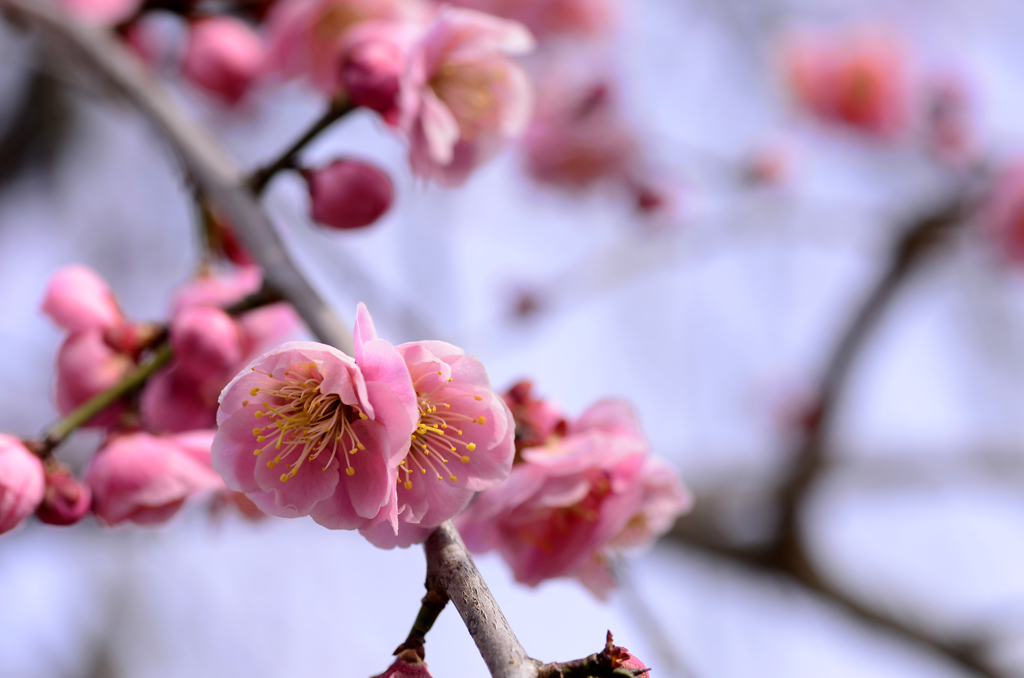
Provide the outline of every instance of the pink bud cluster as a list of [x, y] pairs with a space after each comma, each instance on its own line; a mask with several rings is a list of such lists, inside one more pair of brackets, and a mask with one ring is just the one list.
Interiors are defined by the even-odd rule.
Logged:
[[[298, 328], [298, 319], [291, 307], [283, 303], [267, 305], [232, 316], [223, 309], [257, 291], [263, 282], [260, 270], [250, 265], [221, 274], [201, 276], [180, 288], [172, 301], [167, 335], [175, 357], [147, 381], [138, 397], [119, 400], [85, 424], [107, 430], [107, 439], [80, 481], [50, 458], [45, 465], [22, 444], [9, 436], [2, 436], [3, 457], [10, 467], [0, 474], [0, 492], [5, 497], [0, 532], [10, 530], [35, 511], [43, 522], [62, 525], [75, 523], [91, 509], [108, 526], [127, 521], [148, 525], [168, 520], [190, 496], [205, 491], [227, 492], [211, 465], [210, 454], [219, 392], [248, 361]], [[111, 290], [98, 274], [85, 266], [71, 265], [55, 273], [47, 288], [41, 309], [67, 332], [58, 351], [55, 397], [59, 411], [66, 414], [120, 381], [146, 360], [163, 332], [159, 326], [131, 322], [122, 312]]]
[[232, 380], [221, 394], [217, 435], [213, 444], [213, 465], [231, 489], [245, 493], [264, 513], [287, 518], [310, 516], [325, 528], [358, 530], [375, 545], [388, 548], [422, 542], [436, 526], [458, 514], [476, 493], [496, 486], [509, 474], [514, 454], [514, 421], [503, 399], [492, 391], [483, 364], [454, 346], [432, 340], [394, 346], [378, 336], [368, 312], [361, 303], [356, 316], [354, 358], [326, 345], [309, 342], [288, 342], [260, 356]]
[[456, 522], [469, 548], [477, 553], [497, 549], [510, 566], [517, 580], [533, 587], [550, 578], [575, 577], [602, 599], [616, 585], [611, 563], [620, 554], [647, 546], [669, 529], [677, 516], [689, 509], [692, 500], [673, 469], [651, 454], [631, 405], [621, 400], [601, 400], [573, 420], [562, 415], [550, 404], [532, 397], [528, 383], [515, 385], [505, 396], [516, 416], [517, 440], [523, 443], [508, 479], [497, 487], [482, 493]]

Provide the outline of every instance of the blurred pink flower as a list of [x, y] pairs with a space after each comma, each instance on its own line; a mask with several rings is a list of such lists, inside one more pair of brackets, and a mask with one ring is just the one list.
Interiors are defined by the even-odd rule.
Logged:
[[89, 23], [104, 25], [115, 25], [128, 19], [138, 11], [143, 4], [143, 0], [61, 0], [61, 4], [66, 8], [68, 12], [80, 20]]
[[786, 47], [785, 65], [790, 87], [798, 103], [816, 117], [825, 122], [845, 125], [878, 137], [890, 137], [907, 128], [910, 88], [907, 71], [907, 59], [901, 43], [885, 31], [861, 31], [797, 37]]
[[348, 32], [339, 49], [340, 76], [341, 82], [352, 103], [378, 112], [389, 125], [398, 125], [400, 112], [398, 101], [402, 76], [407, 66], [409, 50], [414, 43], [419, 29], [418, 25], [405, 22], [367, 21], [356, 26]]
[[376, 519], [397, 530], [397, 509], [394, 477], [416, 422], [416, 399], [409, 376], [395, 347], [374, 336], [366, 308], [360, 304], [356, 324], [356, 360], [329, 346], [308, 342], [288, 342], [258, 358], [223, 390], [217, 417], [219, 428], [214, 444], [214, 465], [231, 489], [245, 493], [266, 513], [282, 517], [312, 516], [316, 522], [333, 529], [357, 529]]
[[115, 298], [106, 281], [92, 269], [84, 265], [72, 264], [59, 269], [50, 279], [45, 290], [41, 308], [57, 325], [70, 332], [103, 331], [125, 324], [125, 320]]
[[182, 72], [193, 84], [231, 104], [239, 102], [264, 71], [266, 60], [266, 48], [262, 38], [248, 23], [229, 16], [217, 16], [196, 21], [191, 27], [188, 43], [182, 63]]
[[648, 457], [648, 447], [631, 407], [623, 401], [605, 400], [595, 404], [569, 425], [566, 437], [521, 451], [523, 462], [514, 466], [506, 482], [480, 495], [475, 503], [456, 521], [470, 549], [479, 552], [497, 548], [512, 569], [517, 581], [534, 586], [552, 577], [575, 576], [602, 598], [615, 583], [607, 566], [607, 557], [619, 549], [641, 547], [666, 530], [689, 501], [671, 470]]
[[331, 96], [340, 89], [341, 63], [339, 58], [343, 43], [351, 29], [363, 22], [374, 20], [390, 22], [416, 22], [425, 19], [429, 12], [428, 5], [420, 0], [280, 0], [273, 8], [267, 20], [271, 61], [287, 77], [307, 76], [318, 89]]
[[363, 532], [372, 543], [387, 548], [422, 542], [434, 528], [462, 511], [475, 493], [494, 487], [508, 476], [514, 456], [514, 420], [504, 400], [492, 391], [485, 369], [478, 359], [464, 354], [463, 350], [444, 342], [422, 341], [398, 346], [412, 380], [418, 405], [418, 423], [407, 452], [398, 470], [398, 533], [393, 532], [387, 524]]
[[141, 415], [146, 428], [154, 432], [171, 433], [215, 426], [218, 395], [234, 375], [253, 358], [295, 332], [300, 322], [293, 308], [282, 302], [253, 309], [233, 318], [221, 310], [257, 291], [263, 282], [258, 267], [242, 267], [225, 274], [203, 276], [191, 281], [178, 290], [172, 299], [171, 341], [176, 353], [172, 363], [152, 377], [143, 390], [140, 402]]
[[[67, 336], [57, 351], [55, 397], [58, 410], [64, 416], [94, 396], [118, 383], [136, 366], [130, 355], [113, 350], [98, 332], [85, 332]], [[112, 426], [118, 421], [125, 405], [120, 402], [109, 406], [90, 420], [86, 426]]]
[[243, 340], [241, 326], [220, 308], [196, 306], [187, 308], [173, 318], [170, 328], [170, 342], [181, 370], [189, 376], [200, 380], [208, 375], [225, 374], [237, 366], [243, 355]]
[[975, 157], [978, 150], [970, 94], [964, 81], [947, 75], [935, 78], [928, 82], [925, 94], [927, 108], [925, 122], [926, 143], [929, 149], [938, 160], [949, 165], [961, 165]]
[[427, 665], [414, 650], [403, 650], [398, 656], [392, 665], [383, 673], [372, 678], [431, 678], [427, 669]]
[[55, 470], [46, 472], [46, 485], [43, 500], [36, 513], [41, 521], [48, 524], [64, 526], [78, 522], [90, 509], [92, 494], [88, 485], [73, 476], [66, 468], [59, 467]]
[[395, 193], [389, 175], [375, 165], [355, 159], [344, 158], [336, 160], [323, 167], [303, 172], [309, 188], [311, 218], [319, 224], [342, 230], [361, 228], [373, 224], [390, 208]]
[[401, 84], [399, 125], [410, 142], [410, 161], [414, 173], [445, 186], [457, 186], [464, 182], [473, 169], [490, 159], [508, 139], [522, 132], [529, 121], [533, 106], [533, 96], [529, 80], [522, 68], [506, 55], [527, 53], [533, 49], [534, 41], [528, 30], [520, 24], [470, 10], [442, 7], [410, 54], [409, 65]]
[[552, 435], [565, 436], [568, 423], [563, 413], [549, 401], [533, 397], [533, 383], [525, 379], [513, 385], [502, 396], [512, 413], [515, 425], [515, 445], [517, 453], [526, 448], [544, 445]]
[[114, 437], [92, 459], [85, 478], [93, 493], [93, 511], [104, 524], [112, 526], [128, 521], [141, 525], [156, 525], [168, 521], [181, 507], [186, 500], [196, 494], [221, 488], [223, 484], [210, 465], [210, 447], [214, 433], [210, 430], [168, 437], [157, 437], [143, 432]]
[[607, 0], [455, 0], [452, 4], [517, 21], [523, 23], [539, 38], [558, 35], [593, 36], [604, 32], [612, 22], [612, 13]]
[[45, 487], [45, 476], [43, 466], [39, 458], [27, 449], [21, 441], [7, 433], [0, 433], [0, 534], [10, 531], [21, 525], [24, 520], [36, 510], [43, 498]]
[[987, 234], [997, 245], [1006, 259], [1017, 265], [1024, 265], [1024, 159], [1017, 159], [1001, 172], [995, 180], [993, 187], [981, 210], [981, 220]]

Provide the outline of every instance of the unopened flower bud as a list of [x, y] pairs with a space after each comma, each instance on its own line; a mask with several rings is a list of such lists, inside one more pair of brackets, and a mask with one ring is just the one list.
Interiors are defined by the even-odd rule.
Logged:
[[431, 678], [427, 669], [427, 665], [415, 650], [408, 649], [402, 651], [398, 656], [395, 661], [384, 673], [373, 678]]
[[36, 513], [38, 518], [45, 523], [64, 526], [76, 523], [89, 511], [92, 495], [88, 485], [76, 478], [65, 468], [59, 468], [55, 471], [47, 473], [45, 490], [42, 502]]
[[[67, 414], [94, 396], [120, 382], [135, 365], [130, 357], [111, 348], [98, 333], [88, 332], [68, 336], [59, 349], [56, 364], [57, 379], [55, 393], [58, 410], [63, 414]], [[90, 420], [88, 426], [105, 426], [114, 423], [123, 409], [123, 404], [115, 403]]]
[[112, 292], [105, 281], [93, 270], [87, 266], [74, 264], [62, 268], [52, 276], [47, 286], [41, 308], [57, 325], [71, 332], [82, 332], [92, 330], [106, 330], [123, 324], [123, 317]]
[[361, 161], [350, 159], [340, 159], [322, 168], [305, 172], [311, 199], [311, 218], [320, 224], [339, 229], [350, 229], [368, 226], [381, 217], [389, 208], [393, 199], [393, 187], [389, 176], [378, 167]]
[[36, 510], [43, 498], [45, 486], [45, 476], [42, 464], [39, 458], [27, 449], [21, 441], [7, 434], [0, 433], [0, 535], [17, 527]]
[[258, 77], [265, 63], [265, 46], [260, 36], [245, 22], [231, 17], [219, 16], [199, 21], [193, 24], [181, 71], [194, 84], [231, 104], [238, 103]]
[[[406, 66], [406, 52], [401, 45], [386, 34], [392, 24], [383, 24], [381, 29], [375, 24], [361, 31], [343, 61], [341, 71], [341, 81], [353, 104], [373, 110], [381, 114], [388, 123], [396, 125], [399, 111], [396, 100], [399, 92], [399, 82]], [[386, 35], [376, 36], [382, 29]]]
[[170, 340], [181, 369], [188, 374], [198, 379], [229, 370], [241, 360], [243, 351], [241, 331], [237, 322], [221, 309], [210, 307], [192, 307], [184, 310], [173, 319], [170, 330]]

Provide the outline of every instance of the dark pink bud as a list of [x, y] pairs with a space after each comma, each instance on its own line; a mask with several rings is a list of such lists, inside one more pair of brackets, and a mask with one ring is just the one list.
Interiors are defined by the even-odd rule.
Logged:
[[262, 38], [245, 22], [231, 17], [219, 16], [199, 21], [193, 24], [182, 66], [184, 76], [201, 88], [231, 103], [238, 103], [258, 77], [265, 63], [265, 48]]
[[41, 308], [57, 325], [71, 332], [83, 332], [91, 330], [105, 330], [122, 324], [124, 320], [113, 294], [104, 280], [92, 269], [83, 265], [74, 264], [66, 266], [55, 273], [51, 278], [47, 286]]
[[230, 370], [241, 360], [243, 351], [241, 331], [236, 321], [221, 309], [210, 307], [191, 307], [180, 312], [171, 323], [170, 338], [175, 355], [182, 371], [198, 379]]
[[399, 80], [405, 68], [406, 56], [400, 46], [392, 42], [384, 41], [366, 41], [353, 49], [342, 66], [342, 82], [353, 104], [379, 112], [389, 122], [394, 123], [397, 119], [398, 110], [396, 100], [399, 90]]
[[384, 673], [373, 678], [431, 678], [426, 665], [415, 650], [408, 649], [401, 652], [398, 656], [396, 660]]
[[75, 524], [89, 511], [92, 495], [88, 485], [71, 475], [67, 469], [60, 468], [55, 471], [47, 473], [46, 480], [46, 487], [42, 502], [37, 511], [37, 517], [44, 523], [63, 526]]
[[311, 198], [311, 218], [320, 224], [339, 229], [350, 229], [368, 226], [381, 217], [389, 208], [393, 199], [393, 187], [389, 176], [380, 168], [361, 161], [350, 159], [340, 159], [320, 169], [305, 172]]

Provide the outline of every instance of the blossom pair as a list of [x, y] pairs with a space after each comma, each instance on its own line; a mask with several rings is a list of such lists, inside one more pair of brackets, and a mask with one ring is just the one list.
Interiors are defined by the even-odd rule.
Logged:
[[519, 134], [526, 126], [532, 110], [532, 93], [526, 73], [508, 56], [527, 53], [534, 47], [533, 37], [523, 25], [472, 10], [436, 6], [412, 0], [286, 0], [278, 4], [268, 18], [271, 57], [287, 76], [306, 75], [320, 89], [331, 96], [345, 90], [354, 104], [374, 110], [409, 143], [412, 172], [447, 186], [460, 185], [473, 169], [492, 157], [508, 139]]
[[292, 341], [267, 352], [238, 375], [221, 393], [217, 436], [213, 445], [213, 465], [231, 488], [245, 493], [263, 512], [282, 517], [310, 516], [318, 523], [332, 529], [359, 529], [371, 542], [382, 547], [405, 546], [425, 540], [433, 528], [460, 512], [476, 492], [495, 486], [507, 476], [514, 453], [512, 416], [503, 400], [492, 392], [483, 364], [456, 347], [442, 342], [424, 341], [395, 346], [378, 337], [368, 310], [361, 303], [356, 314], [354, 358], [326, 345]]
[[574, 577], [602, 598], [616, 585], [610, 560], [618, 554], [647, 545], [669, 529], [677, 516], [689, 508], [692, 499], [670, 466], [651, 456], [633, 408], [623, 400], [601, 400], [573, 420], [559, 415], [549, 403], [532, 398], [529, 384], [518, 384], [507, 395], [516, 414], [517, 437], [525, 442], [507, 481], [481, 495], [456, 522], [470, 550], [481, 552], [497, 548], [520, 582], [533, 586], [553, 577]]

